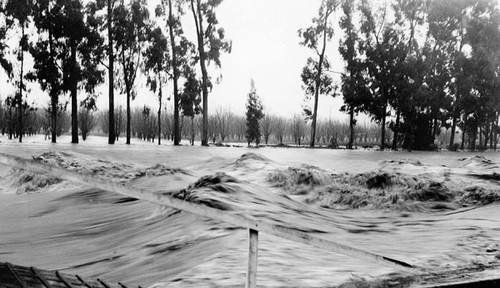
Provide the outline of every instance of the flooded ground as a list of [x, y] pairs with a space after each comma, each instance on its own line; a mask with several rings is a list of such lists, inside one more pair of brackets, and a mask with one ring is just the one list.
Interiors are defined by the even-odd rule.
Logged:
[[[168, 193], [173, 196], [233, 213], [245, 215], [406, 262], [417, 268], [411, 274], [261, 233], [259, 247], [258, 285], [262, 287], [331, 287], [349, 283], [374, 283], [386, 278], [403, 287], [411, 282], [428, 283], [439, 282], [441, 278], [459, 279], [499, 275], [500, 263], [500, 156], [496, 153], [450, 153], [353, 151], [316, 149], [160, 146], [137, 141], [129, 146], [118, 144], [111, 147], [105, 144], [106, 139], [96, 137], [83, 144], [49, 144], [39, 139], [28, 139], [26, 144], [0, 143], [0, 152], [30, 158], [76, 171], [89, 172], [102, 178], [159, 193]], [[55, 269], [142, 287], [243, 287], [245, 280], [247, 257], [247, 231], [238, 227], [96, 189], [0, 166], [0, 261], [51, 270]]]

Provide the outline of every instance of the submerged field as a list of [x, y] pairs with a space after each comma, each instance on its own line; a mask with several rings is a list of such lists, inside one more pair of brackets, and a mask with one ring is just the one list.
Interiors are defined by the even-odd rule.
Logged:
[[[72, 146], [66, 138], [59, 139], [61, 144], [52, 145], [38, 138], [26, 139], [26, 143], [0, 143], [0, 151], [77, 171], [89, 172], [103, 178], [160, 193], [168, 193], [176, 197], [234, 213], [242, 214], [406, 262], [416, 267], [414, 275], [264, 234], [260, 234], [259, 251], [258, 285], [262, 287], [322, 287], [375, 285], [401, 287], [414, 283], [422, 284], [487, 277], [498, 274], [500, 267], [500, 155], [495, 153], [436, 153], [353, 151], [319, 149], [249, 148], [162, 146], [137, 141], [128, 146], [120, 144], [107, 146], [104, 138], [92, 138], [86, 143]], [[223, 223], [100, 190], [0, 166], [0, 261], [74, 273], [142, 287], [243, 287], [245, 279], [247, 256], [246, 230]]]

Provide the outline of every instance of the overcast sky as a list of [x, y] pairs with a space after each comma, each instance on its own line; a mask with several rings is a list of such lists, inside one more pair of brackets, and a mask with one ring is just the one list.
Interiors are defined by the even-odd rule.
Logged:
[[[229, 108], [236, 113], [243, 114], [245, 110], [245, 102], [250, 86], [250, 78], [254, 79], [257, 91], [266, 109], [273, 114], [288, 116], [301, 112], [303, 103], [304, 95], [301, 85], [300, 73], [306, 62], [307, 57], [313, 55], [310, 50], [299, 45], [300, 39], [297, 33], [298, 29], [309, 26], [312, 18], [316, 15], [320, 4], [320, 0], [225, 0], [217, 9], [217, 14], [220, 24], [226, 31], [226, 36], [232, 40], [232, 53], [222, 56], [222, 67], [218, 72], [222, 74], [222, 81], [214, 86], [213, 90], [209, 95], [209, 110], [213, 111], [217, 107]], [[319, 102], [320, 106], [319, 117], [345, 118], [339, 110], [341, 103], [341, 97], [334, 99], [328, 96], [321, 96]], [[143, 79], [138, 79], [136, 83], [139, 89], [138, 97], [132, 102], [132, 106], [141, 106], [145, 103], [151, 106], [156, 106], [156, 97], [148, 92]], [[338, 38], [334, 38], [328, 45], [327, 54], [333, 65], [333, 69], [337, 71], [343, 71], [343, 65], [338, 52]], [[100, 90], [102, 94], [97, 102], [100, 109], [107, 109], [107, 82]], [[185, 28], [188, 38], [191, 29], [191, 15], [187, 14]], [[125, 95], [120, 95], [115, 92], [115, 103], [125, 105]], [[48, 101], [48, 96], [37, 96], [37, 102], [44, 107]], [[1, 89], [0, 97], [5, 98], [10, 89]], [[170, 96], [172, 87], [170, 82], [167, 88]], [[40, 94], [37, 88], [33, 88], [33, 94]], [[33, 83], [32, 87], [38, 87], [38, 83]], [[149, 1], [153, 7], [155, 1]], [[339, 75], [333, 75], [337, 81]], [[81, 93], [78, 99], [84, 99]], [[337, 15], [333, 21], [338, 22]], [[2, 83], [6, 78], [2, 76]], [[336, 27], [336, 33], [340, 32]]]
[[[276, 114], [289, 115], [300, 112], [304, 97], [304, 93], [301, 87], [300, 74], [308, 56], [312, 55], [311, 51], [299, 44], [300, 40], [297, 33], [298, 29], [311, 25], [311, 20], [317, 13], [321, 1], [301, 0], [226, 0], [221, 4], [218, 14], [221, 24], [226, 30], [227, 34], [233, 41], [233, 50], [231, 54], [224, 56], [222, 66], [223, 81], [213, 90], [211, 103], [223, 105], [229, 105], [236, 110], [244, 111], [246, 96], [249, 90], [250, 77], [254, 79], [257, 91], [266, 107]], [[322, 115], [328, 114], [331, 108], [333, 114], [338, 112], [338, 104], [333, 107], [334, 101], [323, 96], [320, 100]], [[339, 66], [338, 40], [332, 40], [328, 49], [329, 58]], [[333, 67], [341, 71], [343, 67]]]

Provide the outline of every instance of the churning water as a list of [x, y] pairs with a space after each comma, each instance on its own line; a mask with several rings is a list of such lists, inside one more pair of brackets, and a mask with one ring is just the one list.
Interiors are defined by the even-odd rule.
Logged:
[[[332, 287], [348, 281], [391, 279], [395, 286], [402, 278], [428, 283], [444, 278], [479, 277], [498, 274], [500, 263], [500, 155], [493, 153], [480, 154], [348, 151], [322, 149], [182, 147], [143, 145], [90, 145], [2, 144], [1, 151], [77, 171], [89, 172], [110, 181], [119, 181], [158, 193], [168, 193], [173, 196], [233, 213], [245, 215], [406, 262], [416, 267], [416, 274], [428, 275], [422, 278], [385, 267], [261, 233], [259, 247], [258, 285], [262, 287]], [[50, 270], [55, 269], [135, 286], [180, 287], [243, 287], [245, 280], [247, 257], [247, 231], [238, 227], [97, 189], [0, 166], [0, 261]]]

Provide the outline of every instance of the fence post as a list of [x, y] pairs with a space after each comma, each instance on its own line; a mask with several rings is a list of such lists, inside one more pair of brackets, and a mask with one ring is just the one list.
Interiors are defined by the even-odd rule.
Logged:
[[258, 231], [253, 229], [249, 229], [249, 245], [248, 266], [247, 275], [246, 288], [257, 288], [257, 267], [258, 245]]

